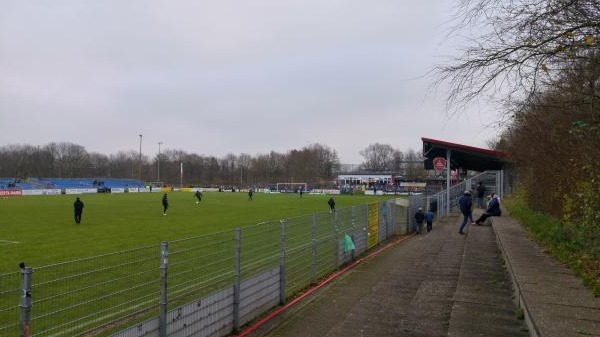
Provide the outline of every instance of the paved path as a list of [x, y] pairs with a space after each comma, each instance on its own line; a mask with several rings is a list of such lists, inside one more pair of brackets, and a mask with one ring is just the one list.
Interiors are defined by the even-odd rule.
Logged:
[[251, 336], [327, 336], [331, 337], [368, 336], [528, 336], [525, 321], [518, 319], [516, 306], [512, 300], [513, 293], [510, 278], [506, 272], [492, 226], [470, 226], [467, 236], [458, 234], [458, 217], [450, 217], [446, 222], [434, 224], [433, 233], [411, 237], [357, 266], [332, 284], [314, 294], [255, 331]]
[[286, 311], [254, 332], [251, 336], [341, 336], [528, 336], [563, 337], [600, 336], [600, 298], [594, 296], [571, 271], [550, 257], [530, 239], [526, 231], [511, 216], [493, 217], [493, 226], [469, 226], [467, 235], [462, 236], [457, 233], [459, 218], [451, 217], [445, 222], [435, 224], [433, 233], [410, 238], [365, 261], [337, 280]]
[[506, 267], [509, 271], [514, 283], [515, 297], [519, 299], [520, 305], [525, 311], [526, 321], [532, 336], [556, 337], [571, 336], [600, 336], [600, 297], [595, 297], [570, 270], [547, 255], [542, 248], [532, 242], [527, 233], [512, 217], [502, 217], [495, 218], [493, 227], [499, 245], [506, 260]]

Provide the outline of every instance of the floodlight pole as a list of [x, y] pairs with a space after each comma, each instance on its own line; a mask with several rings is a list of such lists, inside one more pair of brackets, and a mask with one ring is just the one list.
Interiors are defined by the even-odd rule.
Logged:
[[451, 195], [450, 191], [451, 183], [450, 179], [451, 177], [451, 150], [447, 148], [446, 155], [447, 168], [446, 187], [446, 214], [447, 216], [450, 212], [451, 207], [450, 206]]
[[161, 148], [161, 144], [164, 142], [158, 142], [158, 149], [157, 166], [157, 182], [160, 182], [160, 162]]
[[143, 135], [141, 134], [139, 134], [140, 139], [139, 150], [139, 179], [141, 182], [142, 178], [142, 141]]

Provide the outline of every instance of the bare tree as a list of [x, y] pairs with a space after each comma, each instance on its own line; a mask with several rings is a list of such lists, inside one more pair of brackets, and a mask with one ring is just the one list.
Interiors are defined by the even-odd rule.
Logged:
[[108, 172], [109, 164], [109, 160], [107, 156], [103, 154], [97, 153], [89, 153], [89, 168], [90, 176], [100, 177], [102, 176], [106, 176], [106, 172]]
[[393, 164], [394, 170], [400, 170], [402, 166], [402, 164], [405, 158], [405, 154], [398, 150], [395, 150], [393, 156]]
[[255, 184], [255, 177], [253, 173], [250, 169], [252, 164], [252, 157], [248, 154], [243, 153], [238, 156], [238, 163], [240, 179], [240, 187], [246, 186], [250, 186]]
[[459, 0], [457, 4], [456, 25], [450, 34], [459, 34], [468, 28], [482, 33], [470, 39], [472, 45], [463, 50], [461, 55], [451, 60], [450, 64], [437, 66], [434, 72], [441, 81], [449, 83], [450, 89], [448, 101], [449, 107], [459, 107], [486, 93], [496, 93], [499, 89], [503, 97], [510, 100], [515, 97], [522, 99], [535, 94], [546, 89], [557, 80], [565, 69], [578, 60], [595, 58], [590, 56], [597, 52], [600, 46], [597, 38], [600, 34], [600, 0], [541, 0], [537, 1], [489, 0]]
[[404, 161], [404, 170], [405, 179], [410, 180], [420, 180], [426, 178], [426, 171], [423, 164], [423, 158], [421, 154], [416, 152], [412, 148], [405, 152]]
[[375, 143], [370, 145], [366, 148], [358, 153], [365, 159], [361, 165], [364, 170], [375, 171], [389, 171], [394, 170], [394, 164], [395, 154], [396, 150], [390, 145], [386, 144]]
[[137, 170], [139, 163], [139, 154], [132, 150], [127, 152], [118, 152], [117, 154], [113, 154], [108, 157], [109, 159], [108, 168], [104, 175], [110, 177], [133, 178], [137, 178]]
[[314, 176], [319, 178], [321, 183], [323, 184], [332, 179], [335, 171], [339, 170], [340, 164], [338, 155], [336, 151], [324, 145], [316, 143], [318, 144], [309, 145], [308, 149], [316, 156], [316, 162], [318, 166], [318, 173]]
[[[317, 184], [325, 184], [331, 181], [335, 170], [339, 165], [339, 160], [335, 151], [323, 145], [314, 144], [299, 150], [292, 150], [285, 154], [274, 152], [254, 157], [247, 154], [228, 154], [221, 158], [197, 155], [180, 150], [166, 149], [160, 154], [160, 179], [168, 184], [178, 185], [180, 181], [180, 164], [184, 163], [184, 185], [240, 185], [241, 187], [253, 185], [268, 185], [276, 182], [299, 181]], [[69, 143], [51, 143], [43, 147], [27, 145], [8, 145], [0, 147], [0, 176], [25, 178], [30, 177], [89, 177], [138, 178], [140, 164], [138, 151], [119, 152], [108, 156], [97, 153], [88, 153], [83, 146]], [[141, 157], [142, 180], [155, 180], [157, 176], [157, 157], [150, 159], [146, 156]]]
[[52, 142], [46, 146], [47, 149], [52, 156], [54, 164], [57, 170], [58, 177], [80, 177], [89, 175], [88, 168], [90, 167], [89, 162], [89, 155], [83, 146], [65, 142], [57, 143]]

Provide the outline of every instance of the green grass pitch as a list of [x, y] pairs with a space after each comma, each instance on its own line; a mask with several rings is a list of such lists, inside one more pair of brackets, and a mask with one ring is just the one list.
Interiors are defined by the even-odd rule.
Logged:
[[[305, 194], [302, 198], [295, 194], [269, 194], [255, 193], [253, 201], [249, 201], [246, 193], [206, 192], [201, 202], [197, 205], [192, 192], [168, 192], [170, 204], [167, 216], [162, 215], [161, 193], [93, 194], [79, 195], [85, 205], [81, 224], [75, 225], [72, 206], [76, 195], [11, 197], [0, 199], [0, 251], [4, 252], [0, 263], [0, 274], [18, 271], [20, 262], [24, 262], [29, 266], [35, 267], [62, 262], [154, 244], [158, 247], [160, 242], [217, 232], [234, 228], [253, 225], [263, 221], [272, 220], [328, 211], [327, 201], [330, 196]], [[341, 208], [391, 198], [387, 196], [355, 196], [337, 195], [335, 199], [337, 208]]]

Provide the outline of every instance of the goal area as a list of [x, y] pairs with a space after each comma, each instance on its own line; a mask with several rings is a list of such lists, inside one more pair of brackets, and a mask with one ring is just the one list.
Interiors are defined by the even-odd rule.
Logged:
[[299, 192], [301, 189], [303, 192], [307, 192], [307, 183], [276, 183], [276, 190], [280, 192], [284, 192], [291, 193]]

